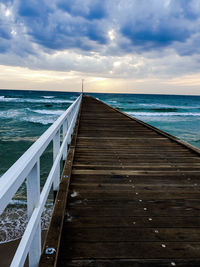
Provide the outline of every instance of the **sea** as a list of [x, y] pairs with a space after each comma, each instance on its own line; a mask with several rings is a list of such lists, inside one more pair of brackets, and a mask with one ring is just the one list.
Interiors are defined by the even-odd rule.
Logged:
[[[9, 168], [49, 127], [74, 101], [78, 97], [80, 93], [43, 91], [17, 90], [0, 90], [0, 176], [2, 176]], [[122, 111], [185, 141], [200, 149], [200, 96], [164, 95], [138, 94], [107, 94], [87, 93], [94, 97]], [[18, 191], [8, 207], [0, 217], [0, 243], [10, 242], [21, 237], [27, 224], [26, 205], [26, 187], [24, 183]], [[52, 162], [52, 144], [50, 144], [41, 158], [41, 187], [43, 186], [50, 170]], [[48, 201], [42, 216], [42, 229], [47, 229], [52, 209], [52, 193], [50, 193]]]

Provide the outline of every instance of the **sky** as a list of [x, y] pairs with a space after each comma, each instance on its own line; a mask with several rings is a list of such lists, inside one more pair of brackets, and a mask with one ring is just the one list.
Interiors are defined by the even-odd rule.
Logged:
[[84, 89], [89, 92], [114, 93], [184, 94], [189, 95], [200, 95], [200, 0], [83, 0], [0, 0], [0, 89], [9, 89], [55, 90], [64, 91], [81, 91], [81, 79], [84, 79]]

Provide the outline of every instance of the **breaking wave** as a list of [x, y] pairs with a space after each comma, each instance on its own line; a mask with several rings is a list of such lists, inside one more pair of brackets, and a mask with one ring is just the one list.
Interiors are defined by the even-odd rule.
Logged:
[[34, 110], [28, 109], [31, 111], [35, 113], [49, 115], [60, 115], [65, 111], [63, 110]]
[[51, 99], [56, 97], [54, 96], [43, 96], [43, 98], [47, 99]]
[[154, 104], [145, 104], [141, 103], [143, 104], [139, 104], [139, 106], [147, 108], [157, 108], [155, 109], [161, 108], [165, 108], [165, 109], [169, 108], [184, 109], [193, 109], [197, 107], [195, 106], [189, 106], [175, 105], [159, 104], [158, 103]]
[[0, 102], [10, 102], [27, 103], [71, 103], [75, 102], [73, 100], [61, 99], [45, 98], [39, 99], [23, 98], [7, 98], [3, 96], [0, 96]]
[[23, 122], [23, 121], [27, 122], [38, 123], [45, 125], [53, 123], [64, 111], [65, 110], [49, 110], [43, 109], [45, 110], [40, 109], [40, 110], [33, 109], [33, 110], [29, 108], [24, 108], [26, 109], [11, 109], [7, 111], [0, 111], [0, 118], [3, 119], [14, 119], [14, 120]]
[[200, 115], [200, 113], [190, 112], [127, 112], [129, 115], [134, 116], [146, 116], [151, 117], [156, 116], [154, 117], [163, 116], [168, 116], [166, 117], [173, 116], [194, 116], [199, 117]]

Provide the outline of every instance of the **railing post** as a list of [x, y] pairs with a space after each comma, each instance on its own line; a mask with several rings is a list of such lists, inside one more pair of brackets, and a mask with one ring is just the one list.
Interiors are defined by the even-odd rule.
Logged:
[[[60, 129], [59, 129], [53, 139], [53, 160], [54, 162], [59, 152], [60, 146]], [[58, 164], [56, 168], [56, 171], [54, 180], [53, 184], [54, 198], [55, 199], [58, 189], [60, 180], [60, 164]]]
[[[68, 121], [66, 118], [63, 124], [63, 141], [67, 133], [68, 127]], [[67, 151], [68, 149], [67, 144], [64, 149], [63, 156], [63, 161], [65, 161], [67, 156]]]
[[[27, 204], [28, 220], [29, 220], [32, 214], [34, 209], [39, 206], [40, 196], [40, 161], [38, 160], [29, 174], [27, 178]], [[29, 267], [34, 267], [38, 266], [39, 261], [41, 253], [41, 219], [38, 224], [36, 232], [30, 246], [29, 255]]]
[[74, 110], [75, 107], [74, 106], [72, 110], [73, 114], [72, 112], [73, 115], [71, 119], [71, 125], [72, 123], [71, 128], [69, 133], [68, 144], [72, 143], [71, 142], [72, 137], [75, 124], [77, 116], [78, 110]]
[[71, 139], [72, 135], [71, 137], [72, 133], [72, 128], [74, 127], [72, 127], [73, 113], [73, 107], [70, 113], [70, 117], [69, 115], [70, 119], [70, 127], [71, 125], [70, 131], [68, 137], [67, 145], [69, 145], [71, 143]]

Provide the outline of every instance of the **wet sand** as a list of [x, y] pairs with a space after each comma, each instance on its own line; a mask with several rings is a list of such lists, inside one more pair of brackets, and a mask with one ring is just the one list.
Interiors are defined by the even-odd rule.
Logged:
[[6, 267], [10, 266], [11, 262], [16, 250], [20, 240], [15, 240], [17, 241], [13, 241], [6, 243], [0, 244], [0, 257], [1, 255], [0, 266], [2, 267]]
[[[20, 238], [19, 240], [13, 241], [6, 243], [0, 244], [0, 266], [3, 267], [9, 267], [11, 263], [17, 248], [20, 241]], [[42, 234], [42, 244], [44, 241], [44, 239], [47, 231], [43, 231]], [[28, 265], [23, 265], [26, 266]]]

